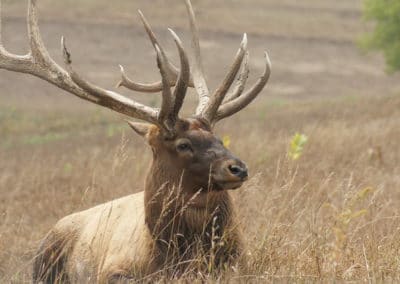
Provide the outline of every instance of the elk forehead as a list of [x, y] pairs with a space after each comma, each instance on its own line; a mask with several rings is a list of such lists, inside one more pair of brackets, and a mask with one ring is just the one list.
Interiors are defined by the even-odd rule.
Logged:
[[192, 117], [192, 118], [179, 119], [176, 124], [175, 128], [178, 133], [180, 132], [193, 131], [200, 130], [210, 132], [212, 131], [210, 124], [205, 120], [201, 118], [196, 117]]
[[183, 136], [189, 136], [187, 137], [198, 138], [195, 140], [204, 141], [211, 140], [215, 137], [212, 131], [211, 127], [208, 122], [200, 118], [189, 118], [184, 120], [183, 120], [178, 130], [178, 132], [180, 131]]
[[210, 126], [205, 120], [193, 118], [189, 118], [191, 119], [187, 119], [187, 120], [189, 124], [189, 130], [205, 130], [209, 132], [211, 132], [211, 128]]

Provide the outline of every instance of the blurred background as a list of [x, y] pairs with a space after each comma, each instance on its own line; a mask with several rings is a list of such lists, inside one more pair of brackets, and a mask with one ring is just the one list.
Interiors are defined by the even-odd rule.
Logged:
[[[233, 117], [219, 123], [216, 132], [234, 152], [248, 162], [252, 177], [246, 187], [234, 193], [246, 231], [246, 237], [251, 245], [253, 270], [248, 273], [259, 279], [291, 278], [363, 280], [397, 278], [400, 274], [398, 255], [400, 240], [396, 233], [399, 227], [400, 175], [400, 78], [398, 74], [385, 72], [396, 70], [396, 59], [389, 60], [380, 53], [365, 53], [365, 47], [385, 47], [375, 42], [383, 32], [374, 21], [366, 21], [365, 17], [381, 19], [394, 15], [394, 22], [399, 28], [398, 10], [377, 5], [382, 1], [340, 0], [245, 0], [192, 0], [199, 28], [206, 76], [212, 89], [216, 88], [231, 64], [244, 32], [248, 33], [250, 56], [250, 86], [263, 71], [263, 51], [268, 50], [272, 63], [272, 75], [267, 86], [254, 103]], [[17, 283], [29, 280], [31, 261], [39, 241], [57, 220], [65, 215], [140, 190], [152, 154], [140, 138], [131, 133], [120, 115], [83, 101], [31, 76], [0, 70], [0, 282], [12, 280]], [[129, 1], [125, 0], [68, 0], [61, 1], [41, 0], [39, 4], [40, 26], [44, 41], [53, 58], [61, 64], [60, 37], [65, 36], [76, 69], [91, 81], [112, 90], [120, 78], [118, 64], [123, 64], [129, 76], [138, 81], [149, 82], [159, 80], [154, 52], [138, 18], [137, 9], [143, 11], [170, 57], [177, 63], [177, 53], [167, 28], [173, 28], [183, 40], [186, 48], [191, 48], [184, 2], [180, 0]], [[26, 0], [8, 0], [2, 4], [2, 42], [10, 52], [22, 54], [27, 53], [26, 14]], [[160, 94], [140, 94], [120, 89], [121, 93], [154, 107], [160, 103]], [[185, 113], [191, 114], [196, 102], [196, 95], [191, 90], [185, 102]]]

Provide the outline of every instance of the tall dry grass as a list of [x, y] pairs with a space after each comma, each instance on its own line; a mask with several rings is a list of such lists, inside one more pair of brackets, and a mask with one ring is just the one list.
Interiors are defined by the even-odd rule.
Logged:
[[[222, 62], [229, 62], [226, 50], [231, 43], [230, 37], [245, 30], [252, 35], [252, 49], [271, 48], [274, 60], [274, 76], [267, 92], [275, 98], [261, 98], [247, 110], [220, 124], [217, 134], [230, 137], [232, 151], [248, 163], [252, 176], [246, 186], [233, 193], [248, 246], [249, 267], [236, 271], [229, 270], [219, 278], [197, 275], [197, 280], [246, 281], [321, 281], [328, 282], [348, 280], [371, 282], [396, 282], [400, 280], [399, 239], [400, 165], [400, 97], [377, 97], [380, 93], [391, 94], [396, 90], [396, 77], [390, 80], [380, 72], [379, 61], [374, 58], [359, 57], [350, 43], [365, 29], [360, 20], [360, 1], [281, 0], [252, 0], [244, 5], [239, 1], [216, 1], [204, 0], [195, 3], [203, 38], [211, 31], [226, 32], [228, 36], [217, 35], [222, 60], [208, 62], [210, 80], [219, 81]], [[33, 255], [40, 240], [56, 221], [66, 215], [141, 190], [150, 156], [150, 150], [117, 119], [105, 111], [87, 107], [53, 95], [55, 90], [33, 80], [19, 81], [7, 73], [2, 73], [0, 101], [0, 283], [13, 283], [29, 282]], [[87, 59], [86, 69], [105, 87], [116, 81], [107, 73], [97, 72], [106, 68], [96, 63], [114, 56], [107, 66], [115, 66], [123, 60], [143, 56], [143, 63], [133, 61], [132, 66], [144, 70], [142, 77], [155, 71], [147, 65], [150, 56], [145, 56], [148, 46], [137, 43], [141, 37], [135, 34], [138, 22], [134, 12], [141, 7], [161, 35], [166, 25], [185, 31], [187, 25], [184, 6], [176, 5], [173, 10], [169, 1], [130, 1], [80, 0], [57, 1], [43, 0], [40, 5], [42, 30], [52, 55], [59, 54], [59, 36], [65, 32], [77, 41], [74, 56]], [[21, 53], [25, 50], [25, 1], [4, 1], [4, 39], [9, 49]], [[309, 137], [301, 158], [293, 162], [287, 155], [290, 139], [297, 131]], [[299, 102], [310, 93], [342, 98], [335, 101]], [[293, 87], [303, 89], [298, 96], [285, 96], [285, 89]], [[377, 98], [353, 97], [363, 93], [376, 94]], [[215, 57], [217, 45], [204, 51]], [[281, 97], [299, 101], [291, 103], [281, 102]], [[113, 45], [102, 45], [105, 35]], [[85, 26], [83, 22], [95, 23], [99, 27]], [[117, 39], [130, 38], [122, 45]], [[83, 41], [88, 48], [80, 50]], [[132, 47], [131, 36], [136, 44]], [[99, 25], [105, 22], [110, 26]]]
[[[248, 267], [227, 272], [219, 279], [202, 275], [198, 279], [229, 281], [323, 281], [346, 280], [369, 281], [400, 281], [399, 239], [400, 217], [399, 207], [400, 197], [400, 126], [400, 96], [377, 98], [366, 98], [310, 103], [291, 103], [266, 106], [262, 103], [220, 125], [216, 133], [229, 136], [231, 141], [230, 149], [247, 162], [252, 173], [250, 181], [240, 190], [233, 192], [246, 240], [249, 260]], [[0, 282], [22, 282], [30, 280], [32, 258], [39, 241], [58, 219], [70, 213], [125, 195], [141, 190], [144, 176], [150, 159], [150, 152], [141, 140], [125, 128], [120, 128], [111, 116], [95, 113], [71, 116], [61, 125], [57, 119], [47, 120], [44, 112], [42, 121], [31, 122], [28, 115], [22, 120], [17, 111], [1, 120], [6, 124], [12, 121], [25, 130], [20, 134], [15, 128], [2, 130], [12, 142], [3, 143], [0, 152], [0, 252]], [[299, 160], [293, 161], [287, 155], [290, 140], [295, 132], [305, 133], [309, 139]]]

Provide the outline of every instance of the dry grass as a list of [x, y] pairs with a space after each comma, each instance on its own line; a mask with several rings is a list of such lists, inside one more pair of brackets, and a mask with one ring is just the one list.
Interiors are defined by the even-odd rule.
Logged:
[[[329, 113], [325, 104], [288, 104], [284, 106], [255, 107], [251, 113], [242, 114], [222, 126], [218, 133], [231, 135], [232, 150], [249, 163], [253, 176], [246, 187], [234, 193], [249, 246], [250, 264], [248, 269], [225, 277], [262, 279], [359, 280], [399, 280], [400, 273], [398, 260], [400, 213], [397, 205], [400, 200], [400, 149], [397, 144], [400, 137], [400, 96], [376, 99], [329, 102]], [[143, 151], [144, 145], [128, 131], [117, 128], [113, 134], [109, 126], [99, 121], [77, 130], [72, 118], [68, 123], [74, 130], [57, 141], [37, 141], [24, 144], [24, 138], [2, 147], [1, 156], [0, 186], [2, 190], [0, 210], [2, 217], [0, 241], [0, 271], [3, 281], [12, 277], [18, 282], [28, 277], [33, 253], [40, 239], [56, 220], [69, 213], [140, 190], [149, 159], [149, 150]], [[290, 137], [298, 130], [310, 137], [301, 159], [295, 162], [286, 157]], [[53, 133], [50, 129], [59, 122], [48, 120], [46, 133]], [[253, 127], [247, 127], [249, 120]]]
[[[233, 193], [249, 247], [249, 268], [234, 272], [229, 272], [222, 276], [222, 281], [329, 281], [342, 280], [400, 282], [400, 208], [400, 98], [397, 78], [389, 78], [383, 74], [379, 59], [361, 57], [350, 43], [363, 29], [360, 19], [359, 1], [339, 1], [249, 0], [246, 6], [240, 5], [241, 1], [205, 1], [195, 3], [203, 33], [214, 31], [204, 47], [212, 85], [221, 78], [222, 62], [229, 63], [242, 30], [251, 32], [254, 59], [267, 45], [272, 51], [274, 73], [269, 87], [257, 102], [245, 111], [219, 125], [217, 132], [220, 136], [230, 135], [232, 151], [248, 163], [252, 177], [245, 187]], [[54, 96], [55, 89], [40, 82], [1, 71], [0, 89], [0, 282], [29, 282], [32, 258], [39, 241], [57, 220], [70, 213], [141, 190], [151, 151], [112, 114], [64, 96]], [[83, 58], [80, 67], [107, 87], [117, 82], [112, 67], [129, 57], [138, 70], [144, 70], [140, 79], [155, 73], [155, 64], [148, 65], [149, 60], [154, 60], [153, 54], [145, 51], [149, 46], [138, 41], [145, 38], [134, 28], [135, 46], [131, 49], [131, 33], [132, 11], [141, 7], [157, 27], [169, 25], [180, 29], [185, 25], [182, 6], [169, 13], [169, 1], [153, 1], [158, 9], [151, 9], [149, 1], [116, 1], [112, 9], [106, 0], [86, 1], [77, 7], [77, 0], [57, 1], [43, 0], [41, 7], [44, 17], [44, 34], [52, 54], [58, 54], [58, 37], [65, 27], [75, 41], [71, 45], [77, 58]], [[5, 37], [10, 46], [23, 51], [22, 1], [5, 1], [8, 16]], [[297, 131], [310, 137], [300, 160], [292, 161], [287, 156], [290, 139]], [[96, 22], [90, 25], [72, 24], [78, 15], [81, 21]], [[215, 60], [215, 51], [228, 50], [233, 51], [221, 53], [221, 60]], [[215, 6], [215, 10], [207, 12], [210, 2]], [[113, 50], [111, 42], [115, 42], [121, 49]], [[255, 59], [252, 69], [260, 69]], [[104, 34], [109, 35], [103, 46]], [[304, 100], [310, 96], [319, 100]], [[84, 41], [87, 48], [80, 48]]]

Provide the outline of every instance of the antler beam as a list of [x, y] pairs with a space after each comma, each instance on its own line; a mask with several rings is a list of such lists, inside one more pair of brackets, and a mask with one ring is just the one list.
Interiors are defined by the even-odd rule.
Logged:
[[[162, 91], [162, 105], [160, 110], [155, 108], [149, 107], [115, 92], [104, 89], [89, 82], [81, 77], [72, 67], [71, 55], [67, 49], [64, 37], [61, 41], [62, 51], [65, 65], [65, 69], [61, 68], [50, 56], [42, 40], [38, 24], [36, 6], [37, 0], [28, 0], [28, 21], [27, 19], [30, 51], [27, 55], [16, 55], [7, 51], [2, 44], [0, 34], [0, 68], [16, 72], [25, 73], [41, 78], [66, 91], [85, 100], [111, 109], [127, 116], [147, 121], [157, 125], [170, 132], [172, 126], [166, 120], [177, 116], [175, 104], [175, 98], [176, 94], [171, 94], [170, 86], [178, 84], [180, 90], [186, 91], [187, 86], [190, 85], [187, 57], [180, 40], [174, 32], [173, 37], [177, 44], [178, 49], [182, 62], [183, 72], [179, 72], [168, 60], [164, 52], [155, 38], [151, 40], [155, 49], [156, 49], [158, 65], [162, 76], [162, 84], [158, 84]], [[179, 109], [182, 103], [184, 95], [179, 94]], [[1, 12], [1, 0], [0, 1], [0, 14]], [[145, 29], [150, 33], [151, 29]], [[141, 18], [145, 21], [144, 17]]]

